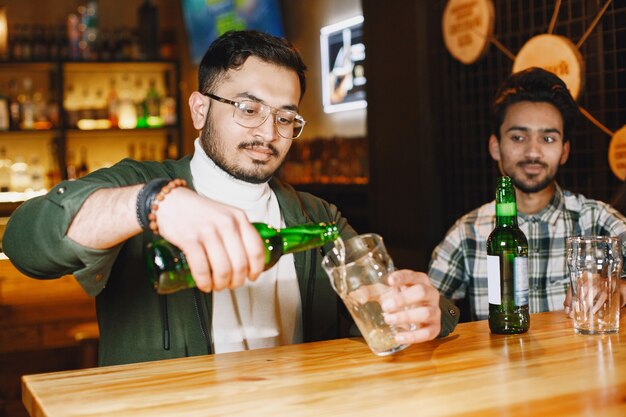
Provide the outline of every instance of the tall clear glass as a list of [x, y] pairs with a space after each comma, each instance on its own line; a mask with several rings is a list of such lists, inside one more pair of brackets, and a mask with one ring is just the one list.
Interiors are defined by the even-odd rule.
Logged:
[[381, 305], [386, 298], [396, 295], [399, 290], [389, 285], [387, 279], [389, 274], [394, 271], [394, 264], [386, 249], [382, 238], [376, 234], [364, 234], [352, 238], [340, 244], [338, 239], [333, 250], [326, 254], [322, 261], [322, 265], [327, 274], [334, 289], [341, 298], [351, 314], [362, 335], [370, 348], [376, 355], [383, 356], [392, 354], [405, 348], [409, 345], [397, 343], [395, 339], [397, 332], [411, 330], [409, 325], [390, 325], [385, 322]]
[[598, 236], [584, 236], [567, 238], [567, 259], [570, 272], [570, 282], [572, 294], [572, 308], [574, 315], [574, 327], [577, 333], [592, 334], [615, 333], [619, 331], [620, 308], [620, 281], [622, 266], [622, 246], [620, 237]]

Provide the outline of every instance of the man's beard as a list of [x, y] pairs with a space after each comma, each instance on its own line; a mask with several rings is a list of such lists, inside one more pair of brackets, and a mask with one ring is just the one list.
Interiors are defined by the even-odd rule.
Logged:
[[[527, 194], [535, 193], [543, 190], [548, 187], [555, 177], [555, 175], [546, 175], [545, 179], [533, 185], [528, 185], [524, 183], [515, 175], [508, 174], [511, 178], [512, 182], [515, 187], [521, 191]], [[524, 161], [517, 164], [518, 167], [523, 167], [524, 164], [530, 163], [541, 164], [547, 169], [550, 169], [545, 163], [537, 161]]]
[[[216, 165], [236, 179], [250, 183], [259, 184], [267, 182], [275, 172], [266, 173], [262, 172], [260, 168], [266, 163], [254, 160], [255, 164], [259, 166], [259, 170], [247, 170], [233, 163], [226, 160], [225, 154], [220, 146], [221, 142], [217, 139], [217, 135], [211, 123], [209, 122], [210, 114], [209, 114], [200, 135], [200, 142], [203, 149], [209, 158], [211, 158]], [[261, 141], [253, 141], [238, 144], [238, 149], [243, 149], [253, 146], [264, 146], [272, 152], [273, 156], [278, 157], [279, 153], [272, 144], [266, 144]]]

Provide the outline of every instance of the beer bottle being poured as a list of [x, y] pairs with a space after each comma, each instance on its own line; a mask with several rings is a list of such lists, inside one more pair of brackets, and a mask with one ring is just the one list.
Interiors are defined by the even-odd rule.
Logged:
[[[252, 223], [263, 240], [265, 251], [265, 271], [275, 265], [283, 254], [294, 253], [322, 246], [327, 243], [336, 240], [339, 236], [339, 232], [335, 223], [306, 224], [280, 229], [276, 229], [264, 223]], [[156, 240], [148, 244], [147, 253], [148, 274], [155, 289], [159, 294], [169, 294], [183, 289], [192, 288], [196, 286], [183, 252], [179, 248], [157, 235]]]

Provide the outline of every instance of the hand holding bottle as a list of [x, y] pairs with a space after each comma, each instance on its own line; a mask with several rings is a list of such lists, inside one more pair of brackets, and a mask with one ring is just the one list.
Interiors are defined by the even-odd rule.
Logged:
[[157, 220], [160, 235], [165, 239], [183, 251], [197, 287], [205, 292], [243, 286], [246, 279], [255, 280], [264, 269], [264, 247], [261, 239], [255, 228], [250, 223], [242, 210], [203, 197], [191, 190], [180, 186], [173, 190], [159, 205]]

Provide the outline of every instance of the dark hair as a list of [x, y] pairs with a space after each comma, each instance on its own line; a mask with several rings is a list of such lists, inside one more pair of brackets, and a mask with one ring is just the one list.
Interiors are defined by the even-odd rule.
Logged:
[[537, 67], [533, 67], [513, 74], [500, 86], [491, 107], [490, 121], [492, 133], [500, 140], [500, 128], [502, 124], [508, 107], [512, 104], [524, 101], [537, 102], [544, 102], [554, 105], [559, 111], [563, 119], [564, 141], [569, 140], [571, 130], [579, 112], [578, 106], [563, 81], [553, 73]]
[[243, 65], [249, 56], [254, 56], [266, 62], [294, 70], [298, 76], [301, 90], [300, 99], [304, 95], [306, 84], [305, 75], [306, 67], [298, 51], [289, 41], [258, 31], [247, 30], [243, 31], [231, 31], [227, 32], [214, 41], [209, 47], [202, 60], [199, 67], [198, 82], [200, 92], [209, 92], [226, 72], [231, 69], [235, 69]]

